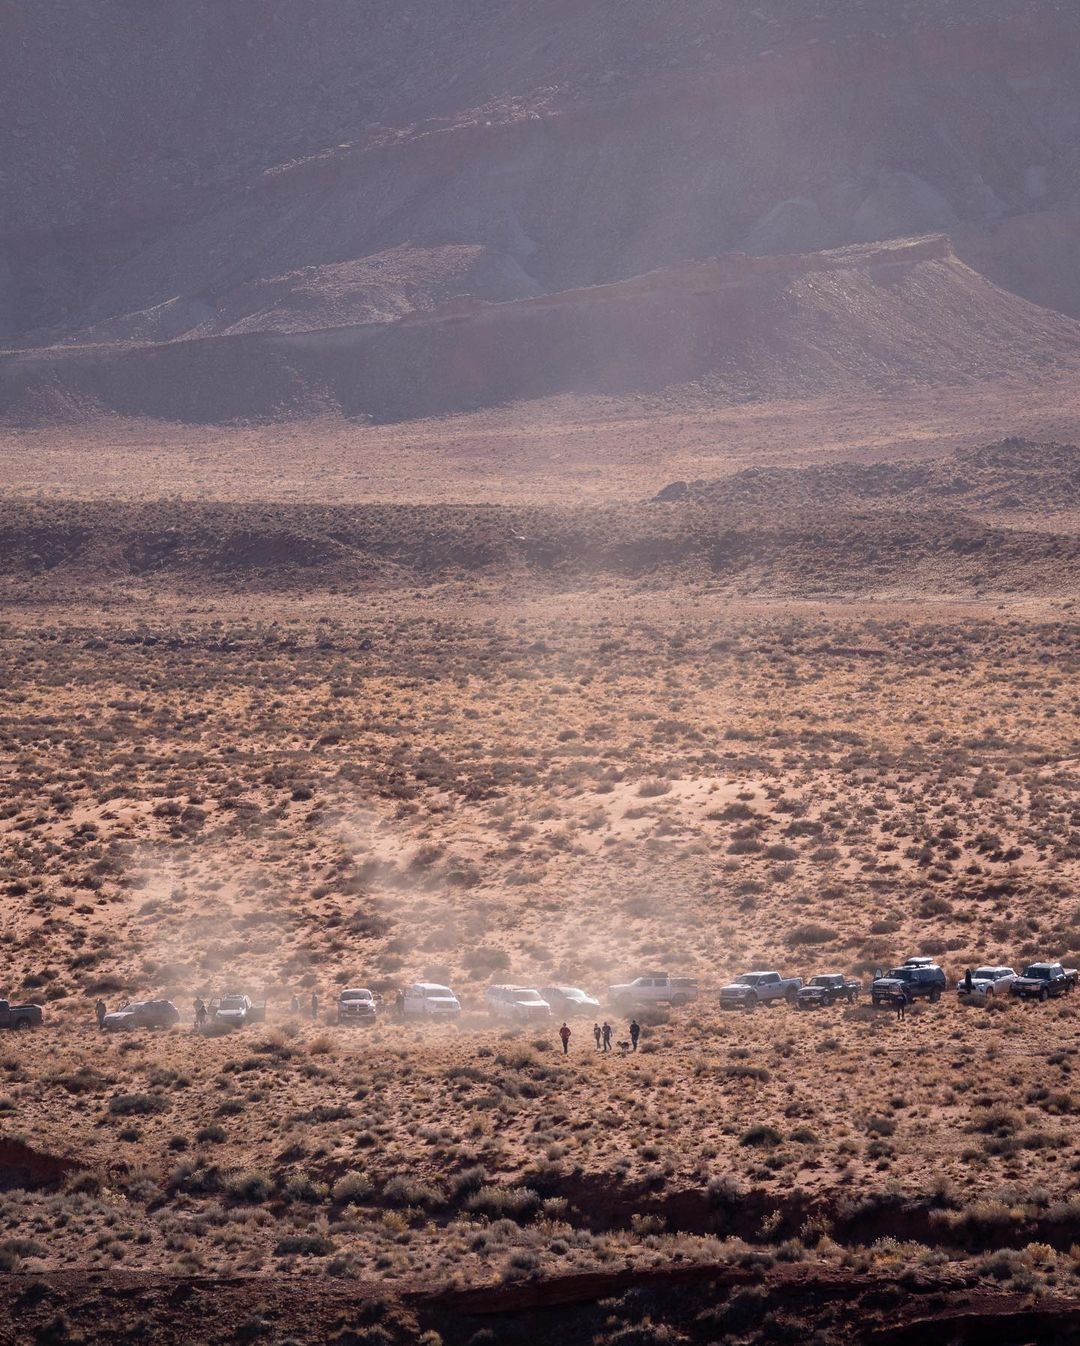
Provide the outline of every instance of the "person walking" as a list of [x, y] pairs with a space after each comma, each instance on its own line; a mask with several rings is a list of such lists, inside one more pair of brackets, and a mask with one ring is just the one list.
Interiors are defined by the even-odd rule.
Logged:
[[601, 1050], [602, 1038], [602, 1031], [599, 1023], [594, 1023], [593, 1032], [595, 1043], [595, 1048], [597, 1051]]
[[898, 1021], [904, 1021], [906, 1016], [907, 997], [901, 990], [895, 997], [895, 1002]]
[[571, 1036], [571, 1030], [568, 1024], [564, 1021], [559, 1031], [559, 1036], [561, 1040], [564, 1055], [568, 1055], [568, 1049]]
[[637, 1053], [641, 1029], [639, 1024], [635, 1018], [630, 1021], [629, 1030], [632, 1050]]
[[319, 1008], [319, 998], [317, 992], [313, 991], [311, 995], [311, 999], [310, 1003], [311, 1007], [311, 1017], [312, 1021], [317, 1021]]
[[197, 997], [193, 1003], [194, 1011], [194, 1024], [196, 1031], [201, 1031], [205, 1026], [207, 1018], [207, 1013], [206, 1006], [201, 997]]
[[290, 1012], [294, 1015], [299, 1015], [301, 1010], [301, 1005], [299, 997], [294, 993], [291, 999], [290, 1006]]
[[103, 1027], [104, 1018], [107, 1012], [107, 1006], [103, 999], [99, 998], [95, 1004], [95, 1012], [97, 1024], [100, 1031]]
[[612, 1028], [609, 1022], [605, 1020], [602, 1029], [602, 1050], [606, 1053], [611, 1051]]

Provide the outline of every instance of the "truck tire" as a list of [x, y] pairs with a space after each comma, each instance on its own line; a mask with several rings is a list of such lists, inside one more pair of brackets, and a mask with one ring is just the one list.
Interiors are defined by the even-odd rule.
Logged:
[[872, 996], [872, 1003], [874, 1007], [879, 1007], [881, 1002], [879, 996]]
[[757, 994], [751, 990], [746, 998], [746, 1009], [751, 1010], [756, 1008], [759, 1002]]
[[785, 992], [785, 1000], [789, 1006], [797, 1002], [797, 988], [793, 987], [789, 987]]
[[684, 993], [678, 993], [672, 997], [670, 1004], [674, 1007], [682, 1007], [689, 1003], [688, 998]]
[[1049, 997], [1049, 990], [1044, 986], [1039, 989], [1038, 996], [1039, 1003], [1045, 1003]]
[[30, 1030], [32, 1026], [30, 1020], [26, 1018], [20, 1018], [15, 1021], [14, 1025], [15, 1031], [26, 1031]]
[[941, 995], [940, 988], [935, 987], [930, 991], [929, 999], [931, 1004], [936, 1004], [940, 1001]]

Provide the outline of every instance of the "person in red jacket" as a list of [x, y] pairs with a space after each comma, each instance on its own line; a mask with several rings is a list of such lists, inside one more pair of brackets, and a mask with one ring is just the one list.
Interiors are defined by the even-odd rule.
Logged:
[[566, 1022], [564, 1021], [559, 1031], [559, 1035], [562, 1042], [564, 1055], [568, 1054], [569, 1043], [571, 1036], [571, 1030]]

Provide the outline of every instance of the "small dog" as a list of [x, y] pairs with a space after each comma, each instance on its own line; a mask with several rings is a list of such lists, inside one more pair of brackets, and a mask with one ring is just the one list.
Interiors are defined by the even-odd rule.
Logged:
[[617, 1045], [621, 1051], [625, 1053], [629, 1052], [631, 1045], [629, 1041], [619, 1041]]

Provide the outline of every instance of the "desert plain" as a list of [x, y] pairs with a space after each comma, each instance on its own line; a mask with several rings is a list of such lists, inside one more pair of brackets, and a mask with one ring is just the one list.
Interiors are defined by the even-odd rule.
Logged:
[[[41, 1027], [0, 1035], [0, 1346], [126, 1343], [301, 1346], [738, 1346], [1080, 1342], [1080, 999], [958, 996], [965, 968], [1080, 960], [1080, 156], [1080, 17], [1059, 0], [542, 0], [137, 5], [16, 0], [0, 12], [0, 998], [42, 1008]], [[717, 992], [745, 972], [840, 973], [861, 983], [855, 1004], [722, 1012]], [[519, 1024], [488, 1015], [486, 988], [576, 985], [599, 997], [613, 1050], [596, 1049], [592, 1018]], [[873, 1006], [870, 980], [912, 955], [938, 959], [950, 983], [938, 1002]], [[697, 979], [696, 1000], [641, 1008], [638, 1051], [608, 988], [652, 972]], [[170, 1028], [99, 1032], [95, 1003], [170, 999], [180, 1020]], [[451, 985], [463, 1009], [452, 1022], [400, 1021], [394, 999], [418, 979]], [[194, 1005], [232, 993], [266, 1006], [265, 1022], [196, 1029]], [[361, 986], [379, 1000], [374, 1026], [338, 1023], [339, 992]]]
[[[4, 967], [10, 997], [44, 1004], [46, 1025], [3, 1042], [0, 1096], [7, 1188], [1, 1203], [9, 1339], [91, 1340], [104, 1295], [117, 1339], [185, 1339], [198, 1312], [208, 1340], [532, 1340], [537, 1305], [560, 1340], [615, 1341], [839, 1339], [855, 1330], [885, 1342], [914, 1313], [962, 1334], [1005, 1312], [1026, 1332], [1068, 1314], [1077, 1283], [1074, 1002], [916, 1003], [903, 1022], [871, 1004], [722, 1014], [715, 992], [743, 970], [843, 971], [863, 981], [914, 952], [935, 955], [955, 980], [967, 965], [1080, 957], [1075, 494], [1080, 452], [1018, 439], [906, 460], [747, 467], [722, 479], [562, 506], [540, 497], [456, 505], [152, 500], [151, 481], [130, 476], [126, 500], [8, 498], [3, 504]], [[640, 1052], [625, 1053], [626, 1016], [612, 1013], [616, 1050], [596, 1052], [589, 1021], [576, 1021], [567, 1057], [549, 1026], [492, 1024], [482, 998], [490, 982], [579, 984], [594, 992], [654, 968], [699, 978], [697, 1003], [643, 1012]], [[184, 1021], [166, 1032], [97, 1033], [93, 1003], [170, 996]], [[464, 1007], [454, 1024], [400, 1024], [391, 1013], [396, 989], [419, 978], [452, 984]], [[232, 990], [268, 1001], [268, 1023], [225, 1034], [193, 1032], [191, 1001]], [[336, 1024], [338, 990], [359, 983], [384, 1000], [374, 1029]]]

